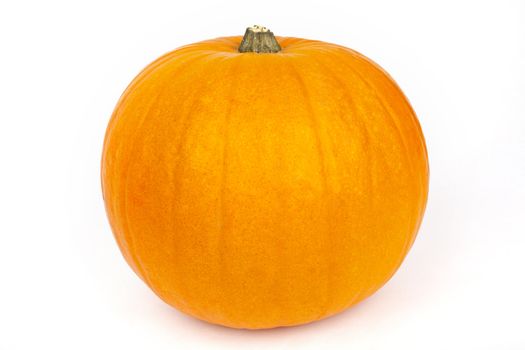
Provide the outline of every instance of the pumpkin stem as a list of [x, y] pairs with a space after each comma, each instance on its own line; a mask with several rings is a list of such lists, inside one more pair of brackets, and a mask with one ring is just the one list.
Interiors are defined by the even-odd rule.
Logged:
[[247, 52], [264, 53], [276, 53], [282, 50], [276, 39], [273, 33], [268, 29], [259, 25], [255, 25], [247, 28], [244, 36], [238, 49], [239, 52], [243, 53]]

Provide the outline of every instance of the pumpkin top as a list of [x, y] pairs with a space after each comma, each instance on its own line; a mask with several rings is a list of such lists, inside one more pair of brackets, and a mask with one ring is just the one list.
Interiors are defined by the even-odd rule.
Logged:
[[269, 29], [263, 26], [258, 25], [254, 25], [252, 26], [247, 28], [247, 29], [252, 31], [256, 33], [261, 32], [270, 32]]

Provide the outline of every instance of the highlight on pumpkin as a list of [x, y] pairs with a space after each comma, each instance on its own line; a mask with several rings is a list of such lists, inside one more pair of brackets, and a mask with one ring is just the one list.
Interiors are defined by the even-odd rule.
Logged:
[[424, 213], [428, 190], [428, 162], [424, 138], [416, 115], [399, 87], [382, 68], [354, 50], [335, 44], [296, 38], [276, 36], [265, 27], [249, 27], [244, 35], [212, 39], [179, 48], [151, 63], [135, 78], [119, 100], [109, 122], [104, 143], [101, 174], [104, 200], [111, 228], [124, 258], [137, 275], [166, 303], [189, 315], [208, 322], [235, 328], [256, 329], [298, 325], [322, 319], [343, 311], [374, 293], [392, 277], [413, 244]]

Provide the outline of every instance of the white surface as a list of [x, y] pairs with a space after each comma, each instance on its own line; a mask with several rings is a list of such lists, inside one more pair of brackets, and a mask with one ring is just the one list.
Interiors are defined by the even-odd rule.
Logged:
[[[185, 1], [89, 1], [7, 1], [0, 3], [0, 277], [0, 349], [196, 349], [200, 348], [289, 349], [525, 349], [525, 343], [525, 98], [525, 1], [437, 1], [433, 4], [419, 1], [380, 1], [353, 3], [348, 1], [309, 1], [291, 2], [267, 0], [260, 2]], [[325, 40], [351, 47], [374, 59], [393, 75], [413, 104], [426, 136], [431, 166], [431, 188], [426, 216], [417, 241], [399, 272], [382, 290], [355, 308], [327, 320], [301, 327], [254, 332], [234, 330], [198, 322], [161, 303], [123, 261], [106, 221], [100, 189], [99, 166], [103, 135], [111, 112], [122, 91], [139, 70], [160, 55], [183, 44], [218, 36], [242, 34], [246, 26], [256, 23], [267, 26], [277, 34]]]

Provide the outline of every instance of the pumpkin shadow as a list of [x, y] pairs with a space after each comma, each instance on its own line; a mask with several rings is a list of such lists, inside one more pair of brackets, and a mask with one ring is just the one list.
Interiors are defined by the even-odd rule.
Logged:
[[307, 334], [322, 332], [327, 329], [339, 329], [343, 328], [348, 332], [349, 323], [355, 322], [364, 313], [369, 311], [367, 306], [380, 300], [380, 298], [375, 298], [372, 296], [339, 313], [323, 319], [296, 326], [284, 326], [266, 329], [238, 329], [210, 323], [183, 314], [175, 310], [172, 310], [184, 316], [184, 321], [192, 331], [201, 335], [204, 334], [207, 336], [226, 343], [251, 342], [269, 341], [291, 337], [303, 336]]

